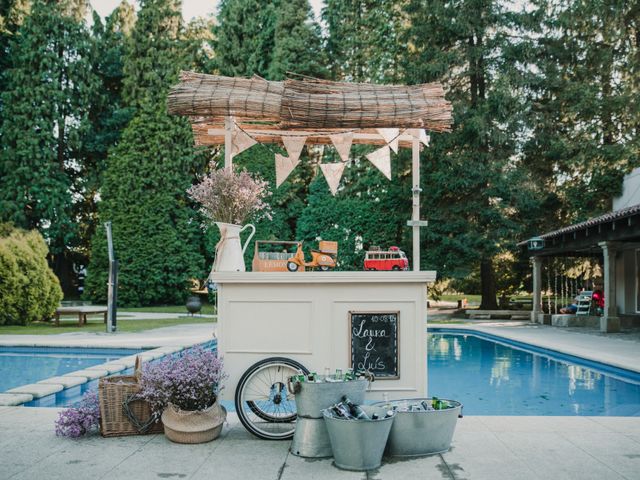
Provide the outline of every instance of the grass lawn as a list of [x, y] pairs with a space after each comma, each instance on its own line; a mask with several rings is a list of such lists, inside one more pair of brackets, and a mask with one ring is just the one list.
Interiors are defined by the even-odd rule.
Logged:
[[464, 298], [466, 298], [469, 303], [473, 302], [479, 304], [481, 300], [481, 295], [473, 295], [459, 294], [454, 295], [440, 295], [440, 300], [445, 301], [451, 301], [455, 302]]
[[[0, 326], [0, 335], [6, 334], [45, 335], [75, 332], [105, 332], [105, 327], [102, 316], [93, 318], [89, 317], [87, 325], [79, 327], [76, 317], [66, 317], [61, 319], [59, 327], [54, 326], [53, 323], [36, 323], [26, 326]], [[179, 325], [207, 323], [214, 323], [215, 319], [199, 317], [198, 316], [186, 318], [176, 318], [145, 320], [134, 320], [118, 319], [117, 324], [117, 330], [120, 332], [137, 332], [156, 328]]]
[[[186, 314], [187, 312], [185, 305], [168, 305], [164, 306], [136, 307], [118, 307], [118, 312], [136, 312], [159, 313], [173, 313]], [[215, 309], [213, 305], [209, 304], [203, 304], [202, 309], [200, 313], [205, 314], [215, 314]]]

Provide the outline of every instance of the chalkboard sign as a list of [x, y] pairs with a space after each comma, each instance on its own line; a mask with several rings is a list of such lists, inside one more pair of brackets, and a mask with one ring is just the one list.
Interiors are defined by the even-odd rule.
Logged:
[[355, 370], [369, 370], [375, 375], [376, 379], [399, 379], [398, 333], [399, 312], [358, 312], [350, 311], [349, 318], [351, 353], [351, 367]]

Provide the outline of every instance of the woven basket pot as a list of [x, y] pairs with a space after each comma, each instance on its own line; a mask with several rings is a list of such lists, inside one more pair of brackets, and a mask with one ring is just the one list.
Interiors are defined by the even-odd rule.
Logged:
[[167, 438], [172, 441], [177, 443], [188, 444], [205, 443], [213, 440], [219, 436], [222, 430], [227, 413], [217, 400], [212, 406], [204, 410], [192, 411], [181, 410], [176, 406], [170, 403], [164, 411], [162, 415], [162, 422], [164, 425], [164, 432]]

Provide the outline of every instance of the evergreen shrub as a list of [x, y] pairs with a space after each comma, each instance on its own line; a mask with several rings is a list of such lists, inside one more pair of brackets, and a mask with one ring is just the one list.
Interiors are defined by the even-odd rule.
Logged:
[[41, 234], [36, 231], [26, 231], [9, 227], [5, 224], [0, 227], [0, 325], [26, 325], [32, 322], [49, 318], [53, 315], [63, 296], [58, 279], [49, 267], [46, 259], [48, 248]]

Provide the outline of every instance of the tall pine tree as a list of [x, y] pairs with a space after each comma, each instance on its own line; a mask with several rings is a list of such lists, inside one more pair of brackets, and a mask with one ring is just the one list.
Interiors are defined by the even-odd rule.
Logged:
[[88, 117], [92, 99], [97, 87], [96, 78], [91, 69], [91, 39], [83, 21], [86, 5], [84, 1], [71, 1], [34, 0], [30, 13], [9, 41], [7, 58], [9, 65], [4, 74], [5, 83], [0, 114], [0, 129], [2, 133], [2, 148], [0, 152], [0, 217], [26, 229], [40, 229], [48, 243], [53, 267], [66, 293], [71, 292], [73, 253], [80, 243], [78, 223], [75, 213], [75, 204], [79, 201], [73, 193], [81, 188], [77, 183], [82, 167], [83, 141], [89, 127]]
[[518, 168], [519, 157], [516, 141], [522, 132], [521, 117], [522, 105], [516, 89], [518, 76], [514, 59], [509, 57], [513, 40], [509, 36], [518, 17], [505, 9], [501, 1], [439, 0], [426, 4], [420, 1], [410, 1], [406, 9], [410, 26], [407, 32], [407, 41], [412, 47], [405, 69], [409, 83], [443, 81], [454, 109], [454, 127], [451, 133], [432, 135], [432, 145], [423, 152], [424, 215], [429, 219], [427, 259], [445, 276], [463, 276], [479, 271], [482, 300], [481, 308], [492, 309], [497, 307], [494, 258], [513, 247], [522, 229], [521, 211], [533, 208], [528, 179]]
[[[120, 263], [120, 280], [119, 300], [125, 305], [169, 304], [183, 302], [189, 279], [202, 277], [204, 270], [203, 258], [200, 252], [200, 235], [196, 213], [187, 200], [186, 191], [202, 166], [202, 159], [195, 154], [190, 126], [185, 119], [167, 115], [166, 96], [171, 85], [177, 83], [179, 70], [192, 67], [185, 42], [179, 0], [143, 0], [127, 49], [124, 61], [123, 93], [126, 104], [135, 109], [135, 115], [124, 131], [118, 145], [110, 152], [101, 193], [102, 200], [99, 207], [100, 221], [112, 221], [115, 251]], [[91, 299], [104, 301], [106, 294], [104, 287], [107, 273], [106, 241], [102, 229], [94, 236], [87, 288]]]
[[587, 218], [611, 209], [611, 198], [620, 192], [623, 174], [640, 164], [638, 130], [640, 124], [638, 66], [640, 51], [640, 36], [638, 32], [638, 6], [628, 2], [589, 0], [577, 0], [569, 3], [556, 0], [534, 0], [527, 15], [526, 31], [530, 32], [521, 62], [530, 108], [528, 120], [531, 131], [524, 148], [526, 166], [544, 188], [546, 214], [531, 223], [540, 229], [547, 229]]

